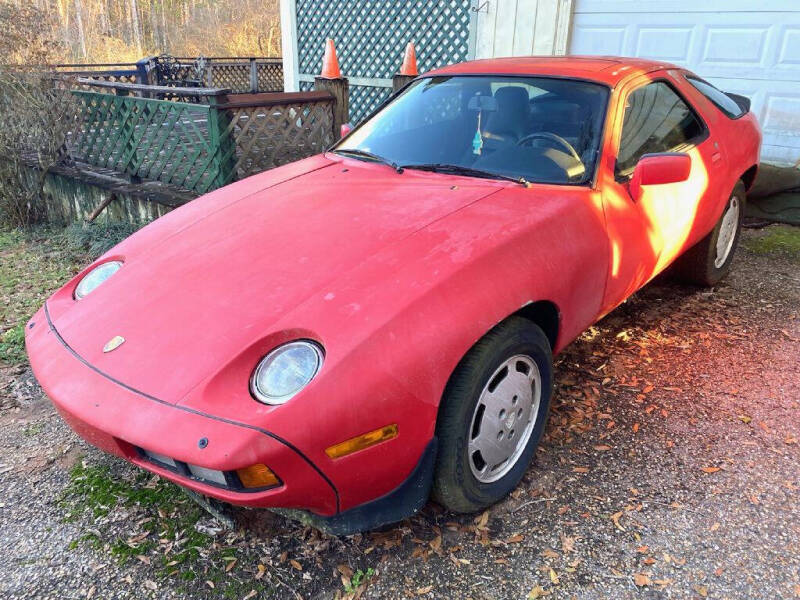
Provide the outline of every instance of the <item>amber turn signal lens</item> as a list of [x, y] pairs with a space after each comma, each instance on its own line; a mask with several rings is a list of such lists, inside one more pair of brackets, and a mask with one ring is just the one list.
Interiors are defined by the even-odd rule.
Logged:
[[280, 481], [276, 475], [264, 464], [255, 464], [248, 467], [240, 469], [236, 471], [243, 486], [249, 488], [273, 487], [279, 485]]
[[398, 427], [395, 423], [361, 435], [342, 442], [328, 448], [325, 451], [328, 456], [333, 459], [340, 458], [396, 437], [398, 433]]

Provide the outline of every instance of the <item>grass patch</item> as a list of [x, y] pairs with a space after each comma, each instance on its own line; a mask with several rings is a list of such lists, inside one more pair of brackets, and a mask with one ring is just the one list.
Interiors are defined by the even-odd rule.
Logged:
[[[235, 548], [219, 543], [215, 538], [195, 529], [199, 521], [208, 518], [207, 514], [175, 485], [144, 471], [119, 476], [106, 465], [90, 465], [82, 460], [70, 471], [70, 481], [61, 499], [67, 520], [91, 524], [91, 532], [70, 542], [70, 550], [86, 544], [99, 551], [105, 551], [122, 564], [134, 559], [144, 558], [154, 571], [155, 576], [186, 585], [214, 583], [216, 591], [224, 597], [240, 598], [253, 589], [264, 590], [263, 584], [255, 584], [249, 577], [246, 582], [231, 576], [229, 565], [238, 562]], [[115, 512], [127, 510], [123, 520]], [[130, 527], [134, 521], [139, 526]]]
[[776, 224], [768, 227], [757, 232], [743, 241], [747, 249], [758, 254], [782, 254], [800, 260], [800, 228], [782, 224]]
[[36, 227], [29, 230], [0, 230], [0, 363], [11, 365], [24, 364], [26, 360], [24, 345], [24, 327], [31, 315], [39, 309], [47, 297], [69, 280], [84, 266], [136, 230], [136, 226], [126, 224], [98, 225], [83, 224], [61, 229], [49, 227]]

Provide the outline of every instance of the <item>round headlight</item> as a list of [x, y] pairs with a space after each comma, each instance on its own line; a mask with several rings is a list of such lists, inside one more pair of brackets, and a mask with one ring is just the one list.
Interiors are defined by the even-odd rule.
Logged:
[[322, 365], [323, 357], [322, 349], [317, 345], [308, 341], [294, 341], [277, 348], [265, 356], [254, 371], [251, 382], [251, 389], [253, 394], [258, 400], [267, 404], [278, 405], [286, 402], [304, 388], [315, 376], [319, 371]]
[[93, 291], [120, 269], [123, 263], [119, 261], [109, 261], [98, 266], [85, 275], [78, 284], [75, 290], [75, 298], [80, 300]]

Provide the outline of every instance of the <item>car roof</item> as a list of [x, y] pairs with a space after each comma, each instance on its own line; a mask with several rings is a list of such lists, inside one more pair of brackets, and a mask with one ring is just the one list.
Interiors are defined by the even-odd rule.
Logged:
[[613, 87], [630, 77], [659, 70], [679, 68], [672, 64], [664, 62], [635, 58], [607, 56], [526, 56], [477, 60], [455, 64], [440, 68], [424, 74], [426, 76], [474, 74], [521, 75], [538, 75], [580, 78], [604, 83]]

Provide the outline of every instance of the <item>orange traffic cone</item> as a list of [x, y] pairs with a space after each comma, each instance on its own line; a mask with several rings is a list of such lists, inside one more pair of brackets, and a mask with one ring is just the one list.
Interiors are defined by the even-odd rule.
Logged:
[[402, 65], [400, 71], [400, 75], [412, 76], [416, 77], [418, 73], [415, 48], [412, 42], [409, 42], [406, 48]]
[[339, 66], [333, 39], [327, 39], [323, 60], [323, 63], [321, 77], [327, 79], [341, 79], [342, 77]]

